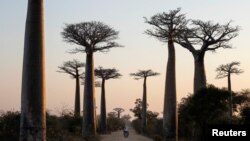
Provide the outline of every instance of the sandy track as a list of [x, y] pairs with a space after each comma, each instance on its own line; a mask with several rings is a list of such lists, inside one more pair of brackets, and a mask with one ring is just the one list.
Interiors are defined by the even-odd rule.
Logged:
[[121, 131], [112, 132], [111, 134], [105, 135], [101, 135], [101, 141], [153, 141], [153, 140], [143, 136], [139, 135], [136, 133], [135, 132], [132, 128], [129, 128], [129, 133], [130, 133], [128, 138], [124, 138], [122, 129]]

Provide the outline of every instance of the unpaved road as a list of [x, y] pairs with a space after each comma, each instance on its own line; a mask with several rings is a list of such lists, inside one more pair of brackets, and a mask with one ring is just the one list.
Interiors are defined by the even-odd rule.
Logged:
[[129, 131], [129, 136], [128, 138], [124, 138], [123, 133], [123, 131], [122, 130], [114, 132], [113, 132], [110, 134], [105, 135], [101, 135], [101, 141], [153, 141], [153, 140], [143, 136], [139, 135], [136, 132], [135, 134], [134, 128], [133, 130], [130, 126]]

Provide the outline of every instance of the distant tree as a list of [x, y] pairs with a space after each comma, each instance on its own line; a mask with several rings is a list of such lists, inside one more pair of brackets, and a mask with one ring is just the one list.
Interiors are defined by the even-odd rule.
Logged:
[[218, 73], [216, 77], [218, 79], [224, 78], [227, 77], [228, 81], [228, 90], [230, 93], [230, 95], [231, 93], [229, 103], [230, 107], [230, 111], [229, 113], [232, 121], [233, 112], [232, 101], [232, 97], [231, 82], [231, 75], [234, 74], [238, 75], [239, 74], [243, 73], [243, 70], [236, 68], [238, 67], [235, 67], [240, 65], [240, 62], [232, 62], [224, 65], [223, 64], [219, 66], [216, 70]]
[[[140, 98], [136, 99], [135, 103], [134, 101], [135, 107], [132, 109], [129, 110], [134, 113], [134, 117], [137, 117], [138, 119], [142, 119], [142, 113], [141, 115], [142, 111], [142, 101]], [[148, 103], [147, 106], [148, 108]]]
[[69, 24], [63, 29], [62, 36], [64, 41], [78, 45], [75, 49], [70, 52], [73, 53], [77, 53], [79, 52], [86, 53], [85, 81], [84, 90], [84, 94], [83, 125], [82, 132], [83, 136], [87, 137], [96, 134], [96, 119], [95, 104], [94, 81], [94, 52], [100, 51], [103, 52], [107, 51], [111, 48], [120, 47], [120, 45], [114, 41], [118, 38], [118, 32], [101, 22], [97, 22], [93, 21], [94, 22], [86, 22], [75, 24]]
[[76, 80], [75, 95], [75, 100], [74, 115], [79, 117], [80, 115], [80, 77], [82, 74], [81, 70], [79, 69], [85, 66], [85, 64], [78, 61], [74, 59], [73, 61], [67, 61], [62, 64], [64, 65], [59, 66], [59, 71], [56, 71], [62, 73], [66, 73], [70, 75], [72, 78]]
[[110, 131], [116, 131], [120, 129], [121, 129], [122, 126], [124, 126], [124, 122], [122, 121], [123, 120], [117, 117], [117, 112], [109, 112], [107, 118], [107, 124], [108, 122], [107, 126], [107, 130]]
[[231, 88], [231, 75], [234, 74], [238, 75], [244, 72], [243, 71], [243, 70], [237, 68], [238, 65], [239, 67], [240, 63], [241, 62], [237, 62], [235, 61], [227, 64], [223, 64], [219, 66], [216, 70], [216, 72], [218, 72], [217, 76], [215, 77], [218, 79], [224, 78], [227, 77], [228, 81], [228, 91], [232, 92], [230, 91], [232, 91]]
[[174, 42], [176, 38], [181, 35], [187, 23], [187, 19], [186, 21], [185, 16], [186, 15], [180, 14], [180, 8], [179, 8], [175, 10], [171, 10], [167, 13], [164, 12], [153, 16], [149, 20], [145, 18], [146, 23], [153, 26], [153, 29], [149, 30], [146, 30], [146, 34], [147, 34], [156, 38], [163, 42], [167, 42], [168, 44], [168, 60], [166, 72], [165, 91], [164, 105], [163, 122], [164, 135], [166, 139], [171, 138], [178, 138], [176, 132], [177, 124], [176, 119], [176, 90], [175, 57], [175, 51]]
[[129, 114], [126, 114], [121, 117], [121, 118], [128, 121], [129, 120], [132, 118]]
[[114, 108], [113, 110], [117, 112], [117, 117], [120, 118], [121, 113], [125, 111], [123, 108]]
[[144, 79], [143, 86], [143, 90], [142, 105], [142, 114], [141, 112], [142, 116], [142, 133], [143, 133], [147, 132], [145, 131], [147, 126], [147, 88], [146, 81], [148, 77], [160, 75], [158, 74], [160, 73], [154, 72], [153, 71], [149, 69], [150, 70], [139, 70], [138, 72], [134, 73], [130, 73], [130, 75], [134, 77], [136, 80], [140, 79]]
[[24, 46], [23, 65], [22, 75], [21, 106], [20, 132], [20, 141], [46, 141], [46, 115], [45, 110], [46, 112], [45, 89], [45, 61], [44, 25], [44, 0], [28, 0], [28, 4], [26, 21], [25, 32]]
[[105, 88], [105, 84], [106, 80], [112, 79], [116, 79], [120, 78], [121, 74], [117, 72], [119, 71], [114, 68], [112, 69], [105, 69], [101, 67], [97, 67], [99, 68], [95, 69], [95, 75], [96, 77], [101, 79], [102, 80], [101, 85], [101, 101], [100, 110], [101, 108], [100, 113], [100, 132], [102, 133], [106, 133], [107, 131], [107, 127], [106, 110], [106, 105]]
[[[194, 93], [201, 88], [206, 87], [206, 78], [204, 61], [205, 53], [208, 51], [212, 51], [214, 52], [220, 48], [231, 48], [229, 41], [234, 38], [238, 35], [239, 28], [240, 27], [236, 26], [235, 27], [231, 26], [231, 22], [229, 22], [223, 25], [221, 25], [218, 23], [214, 23], [210, 21], [205, 22], [200, 20], [192, 20], [188, 28], [188, 25], [186, 29], [179, 37], [175, 42], [179, 44], [184, 48], [188, 50], [192, 53], [194, 60], [194, 86], [193, 91]], [[197, 46], [201, 46], [198, 48], [197, 50]]]
[[117, 116], [117, 112], [110, 112], [106, 115], [111, 118], [116, 118]]

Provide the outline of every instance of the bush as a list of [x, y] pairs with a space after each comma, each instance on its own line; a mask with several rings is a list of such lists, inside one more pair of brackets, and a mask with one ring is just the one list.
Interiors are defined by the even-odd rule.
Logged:
[[4, 113], [1, 113], [0, 118], [0, 139], [1, 141], [5, 141], [18, 140], [19, 139], [20, 125], [20, 112], [14, 111], [8, 111]]

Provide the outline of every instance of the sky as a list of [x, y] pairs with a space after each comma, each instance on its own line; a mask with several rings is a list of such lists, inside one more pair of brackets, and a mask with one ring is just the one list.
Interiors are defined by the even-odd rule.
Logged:
[[[215, 85], [219, 87], [227, 87], [227, 79], [215, 79], [216, 74], [215, 70], [219, 65], [237, 61], [241, 62], [240, 68], [244, 70], [243, 74], [232, 77], [232, 90], [239, 91], [243, 89], [250, 88], [250, 67], [249, 54], [250, 50], [249, 46], [250, 22], [249, 14], [250, 0], [176, 0], [174, 1], [168, 0], [74, 0], [45, 0], [45, 39], [46, 61], [46, 102], [47, 109], [53, 113], [57, 114], [64, 109], [73, 109], [74, 102], [75, 82], [69, 75], [56, 72], [59, 66], [65, 61], [76, 59], [85, 62], [85, 54], [80, 53], [76, 54], [69, 54], [66, 52], [77, 46], [64, 42], [61, 35], [62, 30], [65, 24], [69, 24], [90, 21], [100, 21], [112, 27], [119, 32], [119, 39], [116, 41], [125, 47], [121, 48], [113, 48], [107, 53], [95, 53], [95, 67], [101, 66], [105, 68], [116, 68], [123, 75], [120, 79], [108, 80], [106, 84], [107, 113], [118, 107], [125, 108], [124, 114], [133, 114], [128, 110], [134, 107], [135, 100], [142, 97], [143, 80], [135, 80], [128, 74], [142, 70], [151, 69], [161, 75], [147, 79], [147, 91], [149, 110], [161, 113], [163, 110], [164, 88], [167, 59], [167, 44], [145, 34], [145, 30], [151, 27], [145, 23], [144, 17], [149, 18], [157, 13], [166, 12], [181, 7], [181, 12], [185, 14], [188, 19], [198, 19], [223, 24], [231, 20], [233, 21], [232, 25], [237, 25], [241, 27], [238, 37], [230, 41], [234, 49], [219, 49], [215, 53], [207, 52], [205, 59], [205, 65], [207, 77], [207, 83]], [[27, 0], [0, 0], [0, 45], [2, 49], [0, 53], [0, 111], [13, 110], [20, 110], [23, 49], [24, 47], [24, 36], [27, 7]], [[193, 59], [190, 52], [176, 44], [176, 70], [177, 100], [179, 103], [181, 99], [192, 93], [193, 85]], [[99, 113], [100, 97], [100, 88], [96, 88], [97, 113]], [[81, 100], [83, 93], [83, 86], [81, 86]]]

